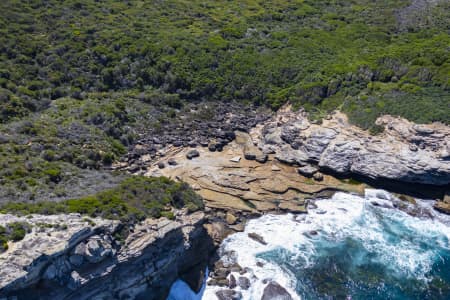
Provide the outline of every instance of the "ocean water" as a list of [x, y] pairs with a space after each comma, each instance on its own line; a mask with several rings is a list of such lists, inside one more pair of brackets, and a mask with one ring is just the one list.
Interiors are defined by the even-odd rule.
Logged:
[[[335, 194], [332, 199], [315, 201], [316, 208], [310, 209], [307, 215], [268, 215], [249, 221], [244, 232], [233, 234], [224, 241], [219, 252], [226, 261], [235, 261], [249, 270], [246, 275], [252, 283], [250, 289], [241, 291], [244, 299], [260, 300], [267, 282], [274, 280], [287, 289], [294, 299], [450, 299], [450, 218], [431, 209], [432, 202], [418, 201], [418, 206], [428, 217], [414, 217], [393, 207], [390, 194], [380, 190], [366, 190], [365, 197], [342, 193]], [[216, 300], [215, 292], [222, 288], [207, 286], [198, 299]], [[256, 233], [263, 237], [267, 244], [266, 246], [247, 237], [250, 232]]]
[[[201, 290], [197, 293], [191, 290], [191, 289], [187, 283], [180, 279], [177, 279], [173, 284], [169, 293], [167, 300], [198, 300], [202, 299], [206, 288], [206, 284], [203, 284]], [[205, 275], [204, 281], [206, 282], [209, 273], [207, 268]], [[214, 299], [216, 298], [212, 298], [210, 299]], [[208, 298], [203, 298], [206, 299]]]

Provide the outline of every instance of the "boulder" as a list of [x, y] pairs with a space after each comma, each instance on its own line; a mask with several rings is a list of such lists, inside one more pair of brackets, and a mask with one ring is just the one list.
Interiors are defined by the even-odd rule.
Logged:
[[257, 155], [255, 159], [256, 161], [260, 163], [264, 163], [267, 162], [268, 158], [268, 155], [264, 154], [260, 153], [262, 154]]
[[226, 221], [228, 225], [232, 225], [236, 223], [237, 219], [237, 217], [232, 214], [233, 213], [227, 212], [226, 215]]
[[247, 160], [255, 160], [257, 155], [255, 152], [252, 152], [247, 150], [247, 151], [244, 152], [244, 158]]
[[71, 275], [70, 276], [68, 284], [68, 288], [74, 291], [78, 289], [82, 284], [83, 279], [76, 271], [72, 271]]
[[229, 280], [229, 287], [230, 289], [234, 289], [237, 285], [237, 282], [235, 277], [233, 277], [235, 276], [231, 274]]
[[178, 164], [177, 163], [175, 159], [174, 158], [170, 158], [168, 161], [168, 163], [170, 166], [174, 166]]
[[215, 143], [210, 143], [208, 146], [208, 150], [212, 152], [215, 152], [217, 150], [216, 145]]
[[51, 280], [55, 278], [57, 274], [57, 270], [54, 264], [51, 264], [46, 270], [43, 276], [46, 280], [47, 279]]
[[431, 128], [425, 125], [423, 125], [417, 124], [413, 126], [413, 129], [418, 133], [416, 134], [425, 135], [429, 135], [435, 132], [434, 131], [432, 128]]
[[450, 215], [450, 191], [447, 191], [443, 199], [439, 201], [438, 201], [434, 204], [434, 208], [440, 212]]
[[313, 178], [314, 180], [319, 181], [323, 181], [324, 177], [322, 173], [318, 172], [316, 173], [314, 173]]
[[196, 158], [194, 157], [199, 157], [200, 155], [199, 151], [198, 151], [194, 149], [193, 150], [189, 150], [186, 155], [186, 158], [191, 159]]
[[287, 292], [287, 290], [276, 282], [272, 281], [264, 288], [263, 295], [261, 299], [262, 300], [291, 300], [293, 299], [291, 295]]
[[206, 229], [208, 234], [214, 241], [218, 246], [228, 235], [232, 233], [232, 231], [231, 230], [227, 228], [226, 224], [222, 222], [214, 222], [210, 224], [204, 224], [205, 229]]
[[241, 159], [241, 157], [240, 156], [236, 156], [232, 158], [229, 160], [232, 162], [238, 163]]
[[225, 278], [220, 278], [216, 279], [216, 285], [220, 287], [228, 287], [229, 285], [229, 280]]
[[413, 152], [417, 152], [418, 151], [418, 147], [414, 144], [410, 144], [409, 146], [409, 150]]
[[241, 276], [238, 279], [238, 284], [241, 289], [245, 290], [249, 289], [250, 285], [250, 281], [247, 277]]
[[312, 165], [307, 165], [302, 167], [301, 167], [297, 169], [297, 170], [299, 174], [309, 178], [313, 176], [318, 170], [317, 167], [311, 166]]
[[271, 166], [271, 170], [276, 172], [281, 171], [281, 168], [277, 167], [279, 166], [273, 165]]
[[182, 147], [183, 146], [183, 142], [179, 140], [174, 141], [172, 144], [174, 145], [172, 146], [178, 147]]
[[240, 292], [232, 290], [220, 290], [216, 292], [216, 295], [219, 300], [238, 300], [242, 299], [242, 295]]
[[218, 280], [222, 279], [226, 279], [226, 278], [230, 272], [231, 271], [224, 267], [216, 267], [215, 271], [214, 272], [214, 278]]

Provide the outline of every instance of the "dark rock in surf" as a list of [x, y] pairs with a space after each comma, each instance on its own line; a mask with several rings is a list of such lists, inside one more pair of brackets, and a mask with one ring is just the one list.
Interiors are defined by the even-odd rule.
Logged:
[[263, 245], [267, 245], [267, 243], [262, 236], [259, 235], [255, 233], [248, 233], [248, 237], [262, 244]]
[[232, 290], [221, 290], [217, 292], [216, 291], [216, 296], [217, 296], [219, 300], [238, 300], [242, 299], [242, 295], [240, 292]]
[[238, 284], [241, 289], [245, 290], [249, 289], [250, 285], [250, 280], [246, 277], [241, 276], [241, 277], [238, 278]]
[[292, 300], [292, 296], [287, 292], [287, 290], [276, 282], [272, 281], [265, 288], [261, 300]]

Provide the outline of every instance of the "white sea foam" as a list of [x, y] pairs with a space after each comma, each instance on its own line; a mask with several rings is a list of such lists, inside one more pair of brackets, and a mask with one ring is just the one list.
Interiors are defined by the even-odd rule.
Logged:
[[[426, 280], [426, 274], [430, 269], [436, 254], [420, 247], [420, 241], [422, 237], [433, 238], [440, 247], [449, 248], [450, 228], [445, 224], [449, 219], [431, 210], [432, 218], [422, 219], [409, 215], [392, 207], [391, 201], [394, 196], [386, 191], [367, 189], [364, 197], [343, 193], [337, 193], [330, 199], [316, 201], [317, 208], [309, 210], [309, 214], [296, 216], [290, 214], [282, 215], [266, 215], [260, 218], [249, 221], [244, 232], [231, 235], [223, 242], [220, 253], [229, 253], [234, 250], [236, 261], [243, 267], [249, 268], [249, 273], [245, 275], [252, 281], [251, 287], [248, 291], [242, 290], [244, 300], [260, 300], [267, 280], [274, 280], [286, 288], [295, 300], [301, 298], [295, 293], [296, 278], [290, 271], [256, 256], [275, 249], [285, 249], [297, 256], [303, 258], [306, 264], [312, 264], [317, 250], [314, 241], [308, 233], [315, 231], [320, 235], [326, 235], [331, 241], [338, 240], [348, 237], [361, 241], [368, 251], [375, 253], [380, 262], [391, 268], [393, 274], [400, 276], [412, 276]], [[388, 218], [396, 224], [400, 224], [400, 228], [391, 227], [386, 229], [394, 232], [404, 230], [413, 232], [408, 239], [399, 238], [396, 242], [390, 241], [383, 226], [384, 218]], [[221, 288], [207, 286], [203, 298], [208, 300], [216, 299], [215, 292]], [[256, 233], [264, 238], [268, 245], [262, 244], [248, 237], [248, 233]], [[431, 208], [429, 203], [419, 201], [419, 205], [425, 209]], [[398, 232], [395, 236], [402, 236], [402, 232]], [[372, 205], [375, 201], [379, 206]]]

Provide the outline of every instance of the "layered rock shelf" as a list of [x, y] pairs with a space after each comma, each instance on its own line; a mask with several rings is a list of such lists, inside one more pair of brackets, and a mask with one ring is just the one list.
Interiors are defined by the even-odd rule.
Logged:
[[450, 184], [450, 127], [439, 123], [424, 125], [414, 124], [404, 119], [387, 116], [380, 117], [376, 123], [385, 130], [376, 136], [355, 126], [350, 125], [345, 115], [338, 112], [325, 118], [321, 124], [310, 123], [305, 112], [293, 112], [287, 107], [279, 111], [272, 120], [259, 127], [259, 147], [266, 153], [273, 153], [277, 159], [291, 164], [295, 163], [301, 166], [311, 163], [339, 174], [355, 174], [374, 179], [384, 179], [441, 186]]
[[[212, 152], [205, 148], [198, 148], [199, 157], [191, 159], [186, 159], [190, 149], [175, 149], [167, 152], [165, 157], [152, 165], [146, 175], [151, 176], [166, 176], [176, 180], [181, 180], [190, 184], [204, 199], [208, 207], [212, 208], [251, 213], [286, 211], [300, 213], [306, 212], [307, 199], [321, 197], [328, 197], [336, 191], [345, 191], [359, 193], [363, 192], [363, 184], [351, 184], [327, 175], [314, 179], [299, 174], [296, 167], [279, 162], [273, 155], [267, 155], [256, 147], [250, 134], [237, 131], [235, 140], [224, 147], [222, 152], [216, 151]], [[162, 169], [157, 165], [169, 160], [176, 161], [176, 165], [169, 165]]]
[[[16, 297], [23, 299], [136, 299], [143, 297], [147, 299], [163, 299], [167, 294], [171, 285], [177, 278], [182, 277], [193, 284], [192, 289], [199, 289], [194, 283], [199, 276], [190, 272], [200, 266], [201, 271], [205, 269], [208, 256], [214, 249], [212, 242], [203, 226], [205, 220], [203, 211], [187, 215], [181, 211], [175, 220], [161, 219], [157, 220], [149, 219], [135, 226], [127, 237], [122, 240], [119, 233], [121, 224], [117, 221], [97, 219], [87, 219], [77, 214], [52, 216], [33, 215], [25, 218], [6, 215], [0, 215], [0, 224], [16, 221], [27, 222], [34, 228], [22, 241], [11, 244], [8, 250], [0, 255], [0, 297]], [[62, 227], [58, 224], [67, 224]]]

